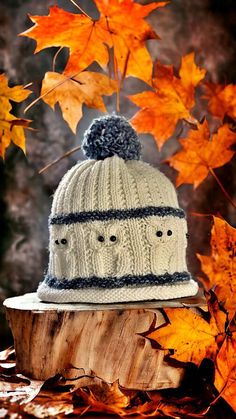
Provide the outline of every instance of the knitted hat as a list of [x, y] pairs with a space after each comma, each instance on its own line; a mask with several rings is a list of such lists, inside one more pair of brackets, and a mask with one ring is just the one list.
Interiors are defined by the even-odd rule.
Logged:
[[170, 299], [194, 295], [198, 292], [198, 285], [191, 277], [186, 265], [187, 227], [184, 211], [179, 207], [175, 188], [167, 177], [149, 164], [139, 160], [141, 146], [136, 133], [125, 118], [113, 115], [95, 119], [85, 133], [82, 148], [89, 160], [78, 163], [65, 174], [54, 195], [51, 214], [49, 221], [50, 235], [49, 249], [50, 253], [48, 271], [37, 292], [40, 299], [44, 301], [63, 303], [68, 302], [105, 303], [149, 300]]

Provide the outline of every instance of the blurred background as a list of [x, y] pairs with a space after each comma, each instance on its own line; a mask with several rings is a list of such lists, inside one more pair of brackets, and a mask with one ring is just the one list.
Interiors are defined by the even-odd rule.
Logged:
[[[5, 317], [2, 303], [5, 298], [36, 290], [38, 284], [42, 279], [48, 260], [48, 228], [47, 223], [53, 194], [63, 174], [78, 160], [84, 159], [82, 153], [78, 152], [63, 160], [40, 175], [38, 171], [46, 165], [72, 148], [80, 144], [84, 131], [94, 117], [100, 114], [96, 111], [84, 108], [84, 115], [79, 125], [76, 137], [71, 131], [62, 118], [58, 107], [54, 113], [45, 103], [40, 102], [23, 115], [24, 107], [39, 95], [41, 83], [44, 73], [52, 68], [52, 60], [57, 48], [48, 49], [33, 56], [35, 41], [16, 35], [32, 25], [27, 15], [48, 14], [48, 7], [56, 1], [42, 0], [0, 0], [0, 73], [4, 72], [9, 79], [11, 85], [33, 83], [34, 94], [22, 105], [13, 108], [14, 114], [34, 120], [32, 125], [37, 131], [27, 133], [27, 157], [13, 144], [7, 151], [5, 164], [0, 159], [0, 351], [13, 342]], [[153, 58], [157, 58], [164, 64], [172, 64], [178, 69], [181, 56], [195, 50], [197, 64], [208, 70], [208, 80], [218, 83], [236, 83], [236, 11], [235, 0], [173, 0], [168, 6], [152, 13], [148, 19], [162, 39], [161, 41], [149, 41], [148, 46]], [[211, 217], [193, 216], [191, 212], [206, 214], [221, 214], [231, 225], [236, 226], [235, 210], [225, 198], [214, 179], [210, 176], [194, 191], [192, 185], [182, 185], [178, 190], [180, 206], [187, 211], [190, 237], [187, 257], [189, 269], [195, 277], [201, 275], [200, 266], [195, 253], [209, 254], [209, 245], [211, 222]], [[140, 136], [143, 146], [143, 159], [161, 169], [174, 183], [177, 173], [162, 161], [180, 149], [177, 137], [184, 137], [187, 128], [181, 125], [176, 128], [175, 134], [165, 145], [160, 153], [152, 137], [148, 135]], [[128, 118], [132, 117], [137, 109], [125, 96], [146, 89], [145, 84], [133, 78], [127, 78], [121, 97], [121, 113]], [[236, 157], [231, 162], [215, 171], [228, 192], [236, 200]], [[79, 0], [81, 7], [93, 17], [97, 18], [98, 14], [93, 1]], [[58, 0], [56, 4], [76, 14], [78, 11], [69, 0]], [[62, 71], [67, 58], [67, 50], [61, 54], [57, 64], [57, 71]], [[115, 97], [104, 98], [109, 112], [115, 111]], [[199, 104], [197, 115], [200, 119], [207, 113]], [[139, 1], [144, 4], [149, 1]], [[99, 68], [94, 65], [93, 69]]]

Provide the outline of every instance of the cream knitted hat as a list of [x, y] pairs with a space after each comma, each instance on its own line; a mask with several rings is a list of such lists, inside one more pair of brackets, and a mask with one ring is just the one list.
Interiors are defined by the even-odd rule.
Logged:
[[197, 283], [191, 278], [186, 265], [187, 225], [184, 211], [179, 207], [175, 188], [166, 176], [149, 164], [139, 160], [141, 147], [136, 133], [125, 118], [113, 115], [95, 119], [85, 134], [82, 147], [89, 160], [78, 163], [65, 174], [55, 193], [49, 222], [50, 234], [49, 248], [50, 252], [48, 271], [43, 282], [39, 286], [37, 293], [41, 300], [60, 303], [71, 302], [104, 303], [147, 300], [169, 299], [195, 295], [198, 290]]

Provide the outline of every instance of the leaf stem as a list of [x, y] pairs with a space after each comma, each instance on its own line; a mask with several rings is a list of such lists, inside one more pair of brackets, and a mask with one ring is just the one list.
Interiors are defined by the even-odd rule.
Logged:
[[60, 47], [56, 53], [55, 54], [53, 58], [52, 69], [53, 72], [55, 72], [56, 60], [59, 54], [63, 48], [64, 47]]
[[74, 6], [75, 4], [75, 8], [76, 7], [86, 16], [91, 20], [94, 20], [78, 5], [74, 0], [70, 0], [70, 1]]
[[115, 45], [113, 37], [113, 34], [110, 28], [109, 23], [108, 17], [106, 15], [106, 21], [107, 29], [110, 34], [112, 42], [113, 50], [113, 65], [114, 77], [117, 83], [116, 100], [116, 108], [118, 114], [120, 111], [120, 83], [118, 70], [118, 66], [117, 59], [115, 55]]
[[234, 208], [236, 209], [236, 203], [234, 203], [234, 202], [228, 193], [225, 189], [223, 185], [216, 174], [212, 168], [209, 168], [209, 170], [212, 175], [218, 184], [223, 193], [229, 201]]
[[118, 70], [117, 60], [115, 56], [114, 50], [113, 48], [114, 63], [114, 67], [115, 77], [117, 82], [116, 101], [116, 108], [118, 114], [120, 111], [120, 83], [119, 79]]
[[33, 82], [30, 82], [22, 87], [25, 89], [32, 86], [33, 84]]
[[66, 157], [70, 156], [72, 154], [77, 151], [81, 149], [81, 146], [77, 146], [72, 149], [68, 151], [56, 159], [51, 162], [41, 169], [38, 173], [41, 174], [47, 170], [51, 167], [59, 162]]
[[41, 95], [33, 101], [24, 109], [24, 113], [25, 113], [33, 106], [37, 103], [47, 95], [57, 88], [58, 87], [65, 83], [66, 81], [71, 80], [79, 74], [81, 72], [78, 72], [72, 75], [73, 76], [68, 76], [68, 78], [65, 74], [65, 79], [62, 81], [58, 83], [54, 86], [48, 90], [43, 94]]

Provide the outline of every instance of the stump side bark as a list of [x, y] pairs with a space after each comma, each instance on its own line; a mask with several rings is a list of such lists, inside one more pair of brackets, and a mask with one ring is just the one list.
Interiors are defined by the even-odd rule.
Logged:
[[183, 369], [169, 366], [164, 360], [164, 351], [155, 349], [149, 340], [141, 335], [146, 332], [152, 327], [160, 326], [165, 320], [160, 309], [156, 308], [158, 303], [144, 303], [130, 304], [120, 304], [110, 307], [95, 305], [70, 304], [58, 305], [39, 302], [35, 293], [7, 299], [4, 303], [8, 320], [13, 334], [15, 346], [18, 371], [34, 379], [45, 380], [72, 367], [78, 368], [78, 375], [95, 375], [107, 382], [111, 383], [119, 379], [120, 386], [130, 389], [149, 390], [178, 387], [183, 377]]

